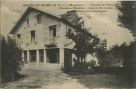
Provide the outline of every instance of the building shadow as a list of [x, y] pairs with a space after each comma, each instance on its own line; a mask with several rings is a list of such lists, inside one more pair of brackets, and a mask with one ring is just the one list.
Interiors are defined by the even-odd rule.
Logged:
[[[14, 77], [14, 80], [11, 79], [11, 78], [9, 78], [9, 76], [7, 76], [7, 79], [3, 80], [1, 83], [1, 88], [3, 88], [6, 87], [9, 83], [11, 83], [11, 82], [16, 82], [24, 79], [24, 78], [28, 77], [27, 75], [24, 74], [20, 74], [18, 73], [18, 74], [16, 74], [16, 76]], [[9, 79], [8, 78], [9, 78]]]
[[10, 78], [9, 77], [8, 75], [7, 78], [9, 78], [9, 79], [6, 79], [2, 81], [2, 85], [3, 84], [10, 82], [13, 82], [23, 79], [27, 77], [27, 75], [23, 74], [18, 74], [20, 73], [16, 74], [14, 77], [14, 80], [13, 80]]
[[117, 67], [95, 67], [93, 72], [90, 70], [79, 71], [81, 69], [78, 69], [78, 71], [75, 71], [76, 70], [69, 72], [65, 72], [68, 74], [73, 78], [71, 79], [76, 79], [77, 81], [90, 89], [91, 88], [134, 88], [134, 83], [132, 79], [131, 80], [129, 76], [128, 78], [124, 72], [123, 68]]

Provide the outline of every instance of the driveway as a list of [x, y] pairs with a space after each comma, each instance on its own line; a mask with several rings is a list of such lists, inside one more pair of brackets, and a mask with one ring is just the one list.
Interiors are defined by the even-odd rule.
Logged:
[[128, 87], [125, 85], [127, 85], [118, 75], [106, 74], [67, 74], [62, 72], [61, 70], [57, 69], [52, 69], [48, 68], [43, 70], [35, 69], [23, 69], [20, 73], [25, 76], [21, 78], [16, 81], [7, 83], [3, 85], [3, 88], [6, 89], [90, 89], [95, 88], [97, 89], [101, 87], [102, 88], [121, 88]]

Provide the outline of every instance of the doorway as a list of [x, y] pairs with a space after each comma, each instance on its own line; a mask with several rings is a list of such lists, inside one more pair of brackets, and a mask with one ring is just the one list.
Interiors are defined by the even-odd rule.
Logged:
[[47, 49], [47, 62], [50, 63], [59, 63], [59, 49], [57, 48], [53, 48], [55, 49]]
[[30, 55], [30, 62], [36, 62], [36, 50], [31, 50], [29, 51]]

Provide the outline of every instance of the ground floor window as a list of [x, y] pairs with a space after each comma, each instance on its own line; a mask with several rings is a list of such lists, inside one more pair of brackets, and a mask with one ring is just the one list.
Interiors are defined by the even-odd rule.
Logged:
[[53, 49], [47, 49], [47, 62], [50, 63], [59, 63], [59, 49], [57, 48]]
[[29, 51], [30, 55], [30, 62], [36, 62], [36, 50], [31, 50]]
[[24, 51], [24, 60], [26, 63], [27, 59], [27, 51]]
[[39, 52], [39, 60], [42, 64], [44, 61], [44, 49], [40, 49]]

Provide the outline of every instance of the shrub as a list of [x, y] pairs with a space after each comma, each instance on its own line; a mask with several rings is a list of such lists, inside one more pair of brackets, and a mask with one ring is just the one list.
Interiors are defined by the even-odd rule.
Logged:
[[5, 37], [1, 36], [1, 40], [0, 38], [1, 44], [1, 70], [2, 82], [5, 82], [17, 79], [17, 78], [19, 75], [19, 73], [18, 73], [21, 69], [19, 64], [21, 60], [21, 51], [17, 46], [14, 40], [12, 39], [8, 36], [6, 40]]

